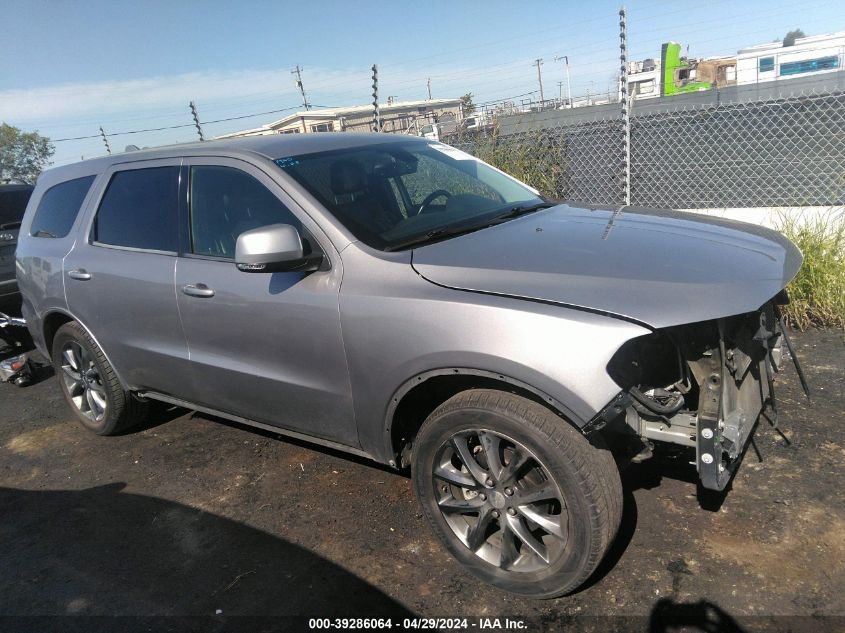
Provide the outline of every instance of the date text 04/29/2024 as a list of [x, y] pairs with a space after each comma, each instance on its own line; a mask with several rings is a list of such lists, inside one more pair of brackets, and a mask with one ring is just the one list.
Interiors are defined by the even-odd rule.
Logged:
[[309, 629], [314, 630], [364, 630], [395, 629], [400, 631], [423, 630], [489, 630], [493, 631], [506, 630], [524, 630], [528, 627], [523, 620], [506, 618], [488, 618], [405, 618], [401, 621], [390, 618], [311, 618], [308, 623]]

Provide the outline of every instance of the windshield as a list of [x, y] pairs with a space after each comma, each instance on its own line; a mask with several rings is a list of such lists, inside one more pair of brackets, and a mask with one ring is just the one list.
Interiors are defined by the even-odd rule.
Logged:
[[408, 245], [459, 233], [461, 229], [474, 230], [485, 226], [484, 222], [522, 208], [530, 209], [544, 203], [531, 189], [467, 154], [440, 143], [393, 142], [276, 159], [276, 164], [303, 186], [327, 208], [357, 239], [379, 250], [396, 250]]

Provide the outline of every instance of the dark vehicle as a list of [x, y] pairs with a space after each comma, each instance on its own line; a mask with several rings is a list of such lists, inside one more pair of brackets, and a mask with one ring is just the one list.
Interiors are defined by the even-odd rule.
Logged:
[[19, 302], [19, 295], [15, 270], [15, 253], [20, 225], [28, 202], [33, 192], [33, 186], [24, 184], [0, 184], [0, 311], [10, 306], [13, 311], [15, 304]]

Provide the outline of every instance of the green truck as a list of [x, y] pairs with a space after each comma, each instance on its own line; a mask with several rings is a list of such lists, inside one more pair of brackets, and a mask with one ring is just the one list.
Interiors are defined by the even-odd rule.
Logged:
[[702, 91], [736, 83], [736, 58], [723, 58], [710, 60], [690, 61], [685, 57], [681, 57], [681, 45], [676, 42], [667, 42], [662, 45], [661, 56], [661, 70], [660, 95], [665, 96]]

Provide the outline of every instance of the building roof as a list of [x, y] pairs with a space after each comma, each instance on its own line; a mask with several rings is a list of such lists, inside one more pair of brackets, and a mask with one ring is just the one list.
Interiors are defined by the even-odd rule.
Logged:
[[[252, 136], [272, 133], [275, 130], [299, 119], [318, 120], [331, 120], [343, 117], [349, 117], [357, 115], [365, 115], [373, 111], [373, 104], [360, 105], [332, 108], [319, 108], [308, 110], [298, 111], [273, 122], [254, 128], [234, 132], [216, 137], [221, 139], [248, 135]], [[460, 97], [451, 99], [438, 99], [411, 101], [396, 101], [389, 104], [380, 104], [379, 109], [382, 114], [404, 110], [423, 108], [440, 108], [459, 105], [461, 101]]]
[[760, 44], [742, 48], [738, 51], [737, 55], [753, 54], [763, 52], [769, 50], [782, 50], [786, 52], [794, 51], [803, 46], [809, 46], [828, 43], [831, 40], [836, 40], [845, 38], [845, 31], [828, 34], [808, 36], [801, 38], [797, 38], [792, 46], [786, 48], [780, 40], [773, 42]]

